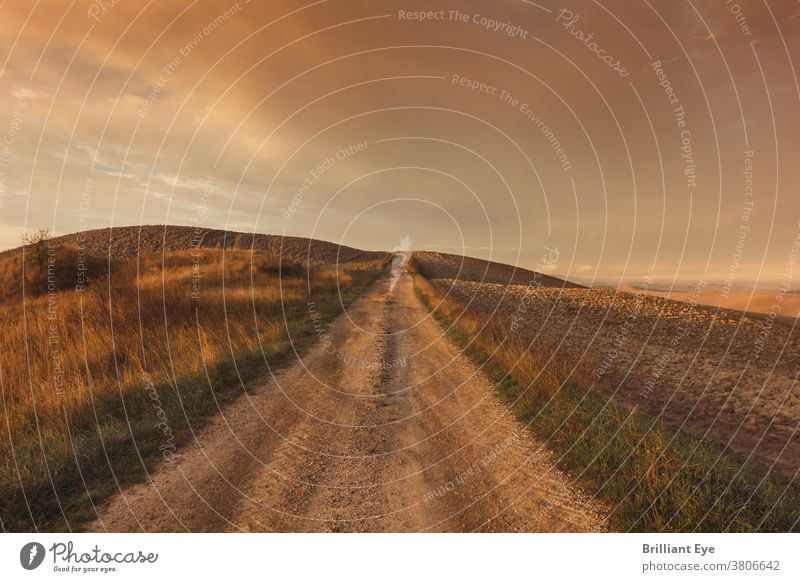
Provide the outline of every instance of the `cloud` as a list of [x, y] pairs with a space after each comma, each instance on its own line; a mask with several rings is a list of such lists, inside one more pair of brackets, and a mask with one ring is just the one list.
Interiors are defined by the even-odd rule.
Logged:
[[[114, 211], [116, 220], [160, 222], [172, 203], [189, 216], [207, 175], [214, 176], [216, 192], [210, 227], [273, 228], [309, 173], [331, 156], [337, 163], [309, 188], [290, 226], [294, 234], [310, 234], [363, 247], [393, 247], [402, 231], [437, 243], [429, 248], [480, 254], [495, 251], [512, 260], [521, 248], [523, 266], [535, 266], [544, 245], [556, 239], [563, 256], [574, 257], [576, 273], [617, 272], [624, 267], [646, 273], [655, 259], [667, 272], [683, 261], [718, 264], [724, 273], [734, 251], [741, 216], [744, 133], [757, 154], [754, 190], [762, 193], [748, 239], [748, 252], [779, 270], [797, 224], [793, 195], [799, 180], [800, 133], [786, 131], [782, 121], [796, 114], [795, 87], [785, 50], [765, 7], [741, 3], [755, 38], [766, 87], [750, 43], [727, 7], [717, 2], [664, 3], [655, 10], [645, 4], [603, 3], [620, 21], [592, 1], [576, 0], [572, 9], [606, 54], [623, 55], [632, 76], [623, 81], [545, 12], [525, 4], [445, 1], [441, 8], [484, 13], [521, 26], [546, 43], [503, 36], [466, 22], [401, 23], [395, 16], [405, 1], [317, 3], [306, 7], [289, 0], [244, 4], [235, 16], [216, 20], [236, 2], [220, 0], [189, 4], [119, 2], [97, 21], [87, 17], [87, 3], [52, 0], [46, 6], [20, 2], [3, 5], [0, 50], [9, 57], [1, 72], [3, 111], [13, 111], [17, 92], [25, 90], [29, 104], [16, 129], [12, 163], [8, 167], [7, 192], [30, 191], [32, 199], [59, 203], [32, 205], [27, 218], [23, 206], [7, 202], [3, 220], [74, 228], [87, 180], [95, 180], [91, 195], [93, 226], [103, 226]], [[660, 60], [685, 112], [701, 183], [695, 196], [687, 193], [674, 107], [650, 66], [650, 58]], [[523, 103], [540, 115], [572, 163], [566, 173], [541, 129], [520, 111]], [[776, 0], [769, 5], [778, 22], [797, 22], [798, 2]], [[472, 91], [449, 81], [455, 74], [498, 89], [494, 92]], [[338, 160], [339, 149], [367, 141], [367, 151]], [[797, 26], [782, 28], [789, 49], [800, 43]], [[0, 118], [0, 139], [10, 128], [8, 115]], [[772, 130], [772, 114], [782, 123], [776, 138]]]

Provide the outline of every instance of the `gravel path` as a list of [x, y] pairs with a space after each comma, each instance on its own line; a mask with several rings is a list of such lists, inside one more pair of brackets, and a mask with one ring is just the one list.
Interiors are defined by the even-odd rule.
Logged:
[[599, 531], [607, 527], [604, 508], [578, 490], [554, 464], [550, 453], [517, 422], [497, 396], [491, 383], [464, 359], [416, 298], [410, 276], [404, 274], [391, 291], [387, 281], [356, 302], [327, 331], [329, 342], [322, 341], [294, 365], [265, 382], [255, 395], [242, 397], [223, 411], [175, 463], [162, 463], [149, 482], [124, 489], [102, 507], [90, 529], [114, 531]]

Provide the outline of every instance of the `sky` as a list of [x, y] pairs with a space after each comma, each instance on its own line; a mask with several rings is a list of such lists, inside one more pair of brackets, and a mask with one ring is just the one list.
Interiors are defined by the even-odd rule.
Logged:
[[794, 0], [433, 1], [255, 1], [7, 0], [0, 7], [0, 249], [18, 246], [21, 232], [45, 227], [58, 235], [100, 227], [168, 223], [318, 238], [365, 249], [393, 250], [408, 236], [412, 249], [466, 254], [547, 271], [580, 281], [621, 280], [779, 284], [794, 279], [800, 233], [800, 89], [800, 3]]

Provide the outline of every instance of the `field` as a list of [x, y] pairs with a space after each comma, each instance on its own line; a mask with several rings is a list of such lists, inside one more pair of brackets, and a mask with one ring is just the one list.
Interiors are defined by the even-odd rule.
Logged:
[[[724, 293], [712, 286], [704, 289], [695, 297], [695, 293], [691, 290], [677, 289], [671, 291], [667, 290], [648, 290], [646, 294], [686, 302], [694, 301], [700, 304], [731, 310], [745, 311], [756, 313], [768, 314], [778, 309], [779, 316], [793, 318], [800, 317], [800, 296], [797, 292], [783, 293], [777, 288], [772, 290], [736, 291]], [[637, 294], [641, 290], [632, 285], [622, 285], [619, 290]], [[778, 301], [776, 297], [782, 297]]]
[[[651, 405], [637, 405], [621, 381], [641, 345], [636, 343], [639, 333], [665, 334], [667, 347], [671, 342], [662, 325], [654, 330], [647, 326], [650, 299], [657, 303], [665, 300], [633, 295], [623, 297], [624, 306], [612, 297], [584, 289], [531, 288], [445, 279], [430, 281], [417, 274], [417, 291], [450, 335], [499, 388], [516, 413], [559, 456], [559, 463], [585, 488], [612, 506], [610, 519], [613, 529], [640, 531], [795, 531], [800, 519], [800, 493], [791, 481], [793, 457], [779, 455], [782, 449], [756, 449], [743, 454], [725, 444], [732, 440], [740, 446], [754, 441], [736, 440], [737, 432], [726, 425], [706, 434], [687, 421], [686, 408], [702, 397], [702, 390], [693, 393], [687, 388], [675, 398], [673, 409], [664, 407], [669, 398], [664, 396]], [[697, 337], [704, 337], [713, 321], [708, 313], [697, 314], [686, 305], [671, 301], [649, 316], [663, 318], [673, 331], [686, 328], [680, 348], [690, 350]], [[765, 433], [773, 425], [757, 420], [770, 412], [769, 401], [754, 410], [753, 395], [745, 391], [745, 410], [735, 409], [745, 421], [750, 413]], [[672, 361], [660, 376], [659, 391], [674, 394], [686, 377], [675, 370]], [[657, 342], [641, 360], [652, 366], [658, 362]], [[638, 314], [638, 324], [624, 332], [629, 311]], [[784, 435], [784, 445], [791, 445], [794, 437], [776, 430], [773, 434]], [[709, 379], [705, 371], [691, 386]], [[680, 349], [672, 357], [680, 362]], [[613, 363], [603, 359], [614, 353]]]
[[796, 320], [714, 308], [695, 303], [668, 300], [643, 293], [628, 293], [594, 289], [568, 289], [492, 284], [446, 279], [434, 279], [452, 298], [514, 331], [527, 345], [545, 346], [559, 357], [591, 370], [589, 382], [604, 394], [674, 426], [775, 467], [789, 478], [794, 476], [800, 463], [800, 440], [797, 429], [800, 418], [800, 397], [794, 388], [800, 363], [800, 332], [795, 325]]
[[3, 400], [0, 415], [0, 515], [3, 530], [68, 529], [94, 516], [92, 507], [122, 485], [142, 478], [157, 460], [171, 461], [179, 456], [180, 447], [191, 439], [199, 420], [217, 412], [220, 406], [241, 394], [316, 338], [319, 323], [308, 316], [308, 302], [314, 300], [317, 310], [330, 320], [362, 292], [384, 271], [381, 260], [355, 271], [304, 265], [293, 260], [278, 260], [270, 251], [206, 248], [170, 250], [126, 257], [121, 252], [107, 257], [81, 254], [63, 239], [27, 249], [26, 253], [6, 254], [2, 264], [0, 382]]
[[319, 241], [169, 227], [102, 231], [46, 241], [2, 254], [0, 295], [2, 424], [0, 435], [0, 518], [3, 530], [206, 531], [796, 531], [800, 523], [800, 493], [793, 481], [800, 458], [797, 430], [800, 404], [794, 391], [800, 346], [793, 319], [701, 306], [697, 293], [681, 302], [637, 292], [590, 289], [535, 272], [472, 258], [416, 251], [408, 262]]

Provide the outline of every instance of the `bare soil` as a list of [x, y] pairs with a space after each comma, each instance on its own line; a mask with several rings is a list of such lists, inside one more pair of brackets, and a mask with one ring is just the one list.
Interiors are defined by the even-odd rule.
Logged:
[[699, 305], [703, 290], [691, 293], [680, 302], [645, 294], [593, 289], [559, 289], [442, 279], [434, 282], [471, 310], [491, 316], [528, 345], [546, 345], [560, 358], [591, 371], [589, 381], [609, 397], [617, 398], [655, 418], [663, 419], [669, 426], [686, 429], [694, 435], [712, 440], [747, 457], [767, 463], [789, 477], [795, 477], [800, 469], [800, 393], [797, 388], [800, 369], [800, 331], [797, 319]]
[[327, 331], [327, 336], [289, 368], [266, 380], [254, 395], [244, 396], [221, 412], [175, 462], [163, 462], [147, 482], [124, 489], [102, 507], [89, 529], [97, 531], [602, 531], [607, 528], [606, 508], [577, 489], [568, 476], [557, 468], [551, 455], [511, 414], [495, 393], [493, 386], [446, 337], [416, 297], [410, 275], [403, 274], [392, 290], [387, 280], [353, 304]]

